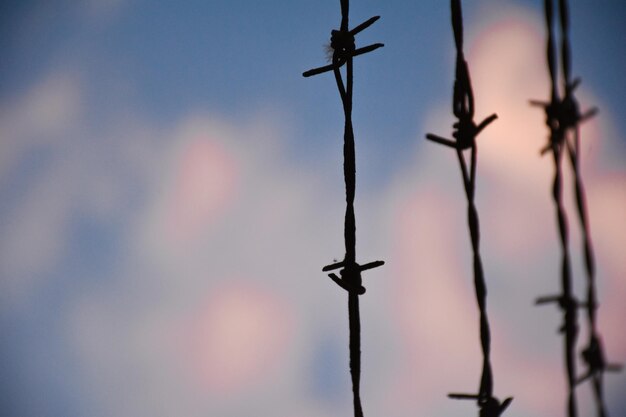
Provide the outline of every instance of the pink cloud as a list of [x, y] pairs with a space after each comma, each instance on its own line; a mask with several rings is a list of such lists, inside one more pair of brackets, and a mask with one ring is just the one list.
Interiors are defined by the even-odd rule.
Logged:
[[293, 312], [285, 302], [270, 292], [239, 283], [218, 285], [189, 319], [188, 354], [184, 354], [195, 379], [212, 392], [220, 395], [236, 393], [250, 386], [254, 386], [267, 378], [275, 367], [280, 366], [280, 360], [291, 340], [294, 320]]
[[193, 238], [198, 233], [217, 220], [224, 212], [233, 199], [236, 192], [238, 170], [235, 159], [219, 141], [205, 135], [199, 135], [184, 144], [176, 160], [171, 187], [166, 198], [166, 207], [165, 222], [168, 235], [176, 241], [185, 241]]
[[[473, 366], [479, 360], [478, 339], [478, 316], [472, 295], [470, 267], [462, 264], [467, 258], [460, 255], [459, 250], [466, 241], [466, 235], [458, 235], [460, 242], [450, 239], [461, 226], [462, 219], [456, 216], [462, 211], [452, 207], [461, 203], [449, 199], [449, 195], [429, 186], [414, 193], [399, 204], [393, 227], [394, 268], [392, 273], [394, 296], [393, 313], [405, 350], [404, 365], [397, 375], [389, 395], [401, 404], [409, 405], [417, 402], [422, 409], [431, 409], [435, 404], [445, 401], [445, 394], [454, 384], [473, 383]], [[449, 379], [451, 374], [455, 375], [454, 380]], [[468, 349], [457, 349], [466, 345]]]

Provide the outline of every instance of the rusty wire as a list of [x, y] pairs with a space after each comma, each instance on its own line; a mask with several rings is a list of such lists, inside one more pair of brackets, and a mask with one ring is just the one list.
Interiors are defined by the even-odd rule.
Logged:
[[[453, 140], [445, 138], [432, 134], [427, 134], [426, 138], [439, 144], [455, 149], [460, 167], [468, 205], [468, 222], [473, 254], [473, 269], [476, 298], [480, 314], [480, 337], [483, 356], [483, 363], [479, 389], [477, 394], [468, 394], [450, 393], [449, 397], [455, 399], [475, 399], [479, 408], [481, 417], [495, 417], [500, 416], [512, 401], [512, 397], [507, 398], [501, 403], [493, 394], [493, 378], [490, 360], [490, 331], [486, 305], [487, 292], [479, 247], [479, 241], [480, 235], [478, 214], [474, 202], [476, 179], [477, 151], [476, 136], [489, 124], [498, 117], [494, 113], [477, 125], [474, 121], [474, 100], [468, 68], [463, 52], [463, 24], [460, 0], [451, 0], [451, 6], [452, 24], [457, 54], [456, 59], [455, 79], [453, 91], [453, 113], [457, 120], [453, 127]], [[469, 173], [463, 151], [470, 149], [470, 162]]]
[[[571, 51], [569, 37], [569, 26], [568, 5], [566, 0], [558, 0], [561, 37], [561, 54], [563, 99], [559, 97], [557, 78], [557, 55], [555, 49], [552, 0], [544, 0], [547, 34], [547, 59], [551, 82], [551, 99], [549, 103], [531, 101], [532, 105], [543, 106], [546, 114], [546, 122], [550, 131], [550, 141], [541, 153], [552, 150], [555, 164], [555, 173], [553, 193], [556, 209], [563, 255], [562, 262], [562, 294], [557, 296], [541, 297], [536, 303], [557, 302], [564, 315], [564, 324], [561, 330], [564, 332], [567, 382], [568, 386], [568, 417], [577, 416], [575, 388], [578, 383], [591, 378], [598, 417], [606, 417], [607, 413], [603, 398], [603, 385], [602, 376], [605, 371], [619, 371], [620, 365], [608, 364], [605, 360], [600, 337], [597, 330], [596, 319], [597, 304], [594, 259], [589, 226], [587, 217], [586, 202], [580, 168], [580, 124], [592, 117], [598, 112], [594, 107], [581, 115], [574, 93], [581, 80], [571, 78]], [[585, 271], [587, 282], [587, 295], [585, 303], [578, 302], [572, 293], [571, 272], [567, 237], [567, 223], [562, 201], [561, 157], [563, 152], [567, 152], [571, 165], [574, 179], [577, 213], [583, 239], [583, 248]], [[581, 377], [576, 376], [575, 348], [578, 331], [577, 311], [578, 307], [586, 309], [589, 332], [589, 342], [582, 352], [582, 358], [587, 367], [586, 373]]]
[[[333, 52], [331, 64], [304, 72], [302, 76], [307, 77], [333, 71], [339, 93], [341, 98], [345, 117], [343, 154], [344, 158], [344, 178], [346, 190], [346, 207], [344, 227], [345, 255], [343, 260], [326, 266], [321, 270], [328, 272], [339, 269], [339, 275], [332, 273], [327, 274], [335, 283], [348, 292], [350, 370], [352, 384], [354, 413], [355, 417], [363, 417], [360, 395], [360, 379], [361, 365], [359, 296], [365, 293], [361, 275], [363, 271], [383, 265], [384, 261], [376, 261], [361, 265], [356, 262], [356, 231], [354, 205], [356, 174], [355, 157], [355, 146], [352, 122], [353, 59], [353, 57], [370, 52], [383, 46], [384, 44], [378, 43], [359, 48], [355, 46], [355, 35], [364, 30], [378, 20], [379, 16], [373, 17], [349, 30], [349, 0], [341, 0], [341, 21], [340, 30], [331, 30], [331, 41], [330, 46]], [[345, 85], [340, 69], [345, 65], [346, 80]]]

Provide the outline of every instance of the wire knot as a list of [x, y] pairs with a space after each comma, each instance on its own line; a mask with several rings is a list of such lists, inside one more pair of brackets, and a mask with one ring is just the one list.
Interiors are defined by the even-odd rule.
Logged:
[[559, 114], [561, 127], [565, 130], [570, 129], [576, 129], [579, 124], [593, 117], [597, 113], [598, 109], [593, 107], [584, 113], [580, 113], [579, 105], [574, 95], [574, 91], [580, 84], [580, 79], [576, 78], [566, 86], [565, 94], [560, 104], [560, 110]]
[[452, 135], [455, 139], [458, 148], [462, 150], [468, 149], [475, 145], [475, 139], [478, 133], [478, 128], [474, 121], [470, 118], [466, 117], [462, 117], [459, 121], [453, 124], [453, 131]]
[[546, 124], [550, 131], [550, 137], [549, 142], [541, 151], [542, 155], [551, 149], [555, 151], [560, 150], [567, 138], [568, 131], [577, 129], [578, 125], [594, 116], [598, 110], [594, 107], [581, 115], [578, 103], [573, 93], [580, 83], [580, 79], [577, 78], [566, 86], [565, 94], [561, 100], [556, 96], [548, 103], [534, 100], [530, 100], [532, 105], [543, 107], [546, 115]]
[[593, 335], [590, 339], [589, 344], [581, 353], [583, 360], [588, 368], [588, 372], [577, 380], [577, 383], [580, 383], [592, 376], [598, 375], [603, 372], [609, 371], [610, 372], [619, 372], [623, 366], [619, 364], [610, 364], [606, 362], [601, 342], [597, 335]]
[[376, 261], [361, 265], [355, 262], [349, 262], [343, 261], [325, 266], [321, 271], [326, 272], [341, 268], [338, 276], [334, 272], [327, 275], [338, 285], [349, 293], [355, 293], [358, 295], [363, 295], [366, 291], [362, 284], [362, 279], [361, 272], [366, 270], [375, 268], [384, 265], [384, 261]]
[[487, 397], [481, 404], [479, 400], [479, 405], [480, 409], [479, 414], [480, 417], [497, 417], [503, 414], [504, 410], [508, 407], [513, 398], [511, 397], [504, 400], [502, 404], [500, 402], [497, 398], [493, 397]]
[[350, 30], [341, 29], [331, 31], [330, 47], [332, 51], [333, 62], [328, 65], [312, 69], [304, 72], [302, 76], [308, 77], [330, 71], [337, 70], [347, 62], [351, 58], [367, 53], [384, 46], [381, 42], [362, 47], [357, 49], [355, 45], [355, 35], [367, 28], [380, 18], [380, 16], [374, 16]]
[[463, 57], [462, 51], [458, 51], [457, 55], [456, 72], [456, 77], [453, 89], [453, 113], [458, 120], [453, 125], [453, 136], [455, 140], [449, 139], [432, 134], [427, 134], [426, 138], [434, 142], [459, 150], [465, 150], [475, 146], [475, 140], [479, 133], [489, 124], [498, 117], [494, 113], [477, 125], [474, 121], [474, 99], [467, 64]]
[[556, 295], [554, 296], [546, 296], [537, 298], [535, 302], [536, 305], [548, 304], [549, 303], [554, 303], [558, 304], [559, 309], [563, 311], [564, 315], [564, 323], [558, 330], [559, 333], [576, 332], [578, 328], [577, 321], [577, 309], [587, 307], [587, 304], [579, 301], [572, 295]]
[[331, 30], [330, 46], [333, 51], [333, 60], [345, 61], [350, 56], [351, 56], [355, 49], [355, 40], [354, 36], [350, 31], [336, 30]]
[[506, 398], [502, 403], [495, 397], [483, 393], [478, 395], [472, 394], [460, 394], [452, 393], [447, 396], [453, 399], [467, 400], [465, 399], [475, 399], [479, 408], [479, 417], [498, 417], [502, 415], [507, 407], [509, 406], [513, 399], [512, 397]]

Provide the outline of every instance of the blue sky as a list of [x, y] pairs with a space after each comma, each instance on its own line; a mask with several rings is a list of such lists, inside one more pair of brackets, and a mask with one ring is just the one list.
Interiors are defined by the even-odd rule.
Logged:
[[[301, 72], [325, 63], [325, 45], [339, 21], [339, 2], [275, 2], [86, 0], [78, 1], [4, 1], [0, 7], [0, 327], [0, 407], [20, 416], [139, 416], [143, 415], [228, 416], [323, 416], [350, 414], [345, 299], [321, 272], [321, 266], [342, 255], [343, 183], [341, 176], [341, 104], [330, 74], [304, 79]], [[385, 269], [371, 273], [363, 300], [364, 404], [366, 415], [466, 415], [474, 405], [447, 401], [446, 392], [473, 388], [478, 382], [478, 343], [461, 188], [455, 157], [423, 140], [426, 131], [448, 136], [454, 57], [448, 2], [352, 2], [351, 21], [355, 24], [377, 14], [382, 18], [357, 38], [360, 45], [383, 41], [385, 47], [355, 61], [354, 121], [357, 144], [357, 240], [359, 259], [386, 259]], [[499, 118], [480, 138], [478, 202], [494, 336], [496, 394], [517, 396], [507, 415], [558, 415], [564, 403], [557, 311], [530, 307], [535, 296], [558, 287], [558, 250], [549, 195], [551, 162], [537, 155], [547, 137], [541, 112], [528, 106], [528, 99], [544, 99], [548, 96], [541, 1], [464, 1], [466, 51], [477, 102], [477, 119], [497, 111]], [[618, 330], [624, 315], [626, 265], [621, 254], [626, 235], [626, 141], [622, 99], [626, 94], [624, 45], [626, 5], [618, 1], [571, 1], [573, 72], [584, 79], [578, 95], [583, 109], [597, 104], [601, 114], [583, 128], [583, 161], [594, 241], [599, 265], [600, 321], [609, 357], [625, 361], [626, 339]], [[626, 406], [620, 397], [626, 382], [624, 374], [605, 378], [611, 411], [617, 416]], [[574, 211], [570, 214], [577, 292], [585, 294]], [[580, 387], [581, 407], [590, 407], [589, 387]]]

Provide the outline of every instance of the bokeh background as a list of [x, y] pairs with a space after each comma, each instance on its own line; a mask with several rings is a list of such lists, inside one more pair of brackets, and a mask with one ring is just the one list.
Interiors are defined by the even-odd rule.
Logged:
[[[339, 1], [151, 1], [140, 0], [4, 1], [0, 5], [0, 403], [3, 416], [88, 416], [323, 417], [351, 415], [346, 295], [321, 272], [321, 267], [343, 256], [342, 112], [331, 73], [304, 80], [302, 71], [326, 63], [325, 44], [340, 20]], [[454, 152], [424, 141], [426, 131], [450, 136], [454, 53], [448, 1], [395, 2], [352, 0], [351, 21], [355, 24], [379, 13], [383, 18], [358, 38], [359, 45], [384, 41], [385, 48], [356, 59], [354, 119], [357, 147], [357, 257], [363, 262], [384, 258], [386, 266], [364, 274], [367, 293], [361, 298], [363, 358], [362, 393], [366, 416], [476, 416], [474, 403], [446, 399], [447, 392], [473, 392], [478, 386], [481, 362], [462, 185]], [[496, 396], [516, 396], [506, 416], [565, 416], [565, 382], [562, 362], [561, 315], [553, 306], [533, 307], [535, 296], [559, 291], [559, 248], [550, 191], [553, 171], [551, 158], [538, 156], [547, 139], [542, 110], [528, 106], [528, 100], [549, 98], [541, 0], [469, 0], [464, 2], [466, 50], [476, 98], [477, 120], [497, 111], [499, 118], [479, 137], [478, 202], [491, 323]], [[623, 1], [572, 1], [571, 12], [574, 73], [584, 79], [577, 95], [583, 109], [598, 105], [600, 115], [583, 126], [582, 161], [598, 268], [599, 325], [609, 359], [626, 362], [626, 120], [624, 116], [626, 5]], [[585, 287], [571, 182], [566, 183], [576, 293], [583, 298]], [[606, 395], [612, 417], [626, 416], [626, 373], [606, 376]], [[589, 384], [578, 388], [581, 415], [593, 415]], [[587, 340], [586, 327], [582, 321], [579, 347]]]

